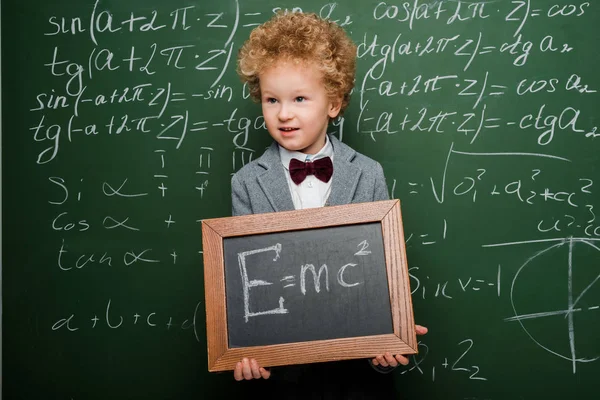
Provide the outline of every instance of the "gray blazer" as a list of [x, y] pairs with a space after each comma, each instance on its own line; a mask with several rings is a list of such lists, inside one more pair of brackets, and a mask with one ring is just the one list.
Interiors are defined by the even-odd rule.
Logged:
[[[232, 216], [242, 215], [294, 210], [294, 206], [281, 159], [277, 143], [273, 142], [271, 146], [257, 159], [247, 164], [234, 174], [231, 180], [232, 192]], [[388, 200], [389, 196], [383, 170], [379, 163], [359, 153], [330, 135], [334, 153], [333, 161], [334, 169], [330, 194], [325, 206], [345, 205], [345, 204]], [[395, 367], [374, 366], [368, 359], [370, 365], [378, 372], [387, 373], [393, 371]]]
[[[231, 180], [232, 194], [232, 216], [242, 215], [294, 210], [294, 206], [280, 157], [277, 142], [274, 143], [257, 159], [247, 164], [234, 174]], [[389, 199], [386, 183], [382, 167], [379, 163], [359, 153], [333, 136], [329, 136], [333, 147], [334, 154], [333, 161], [334, 169], [330, 195], [325, 206], [343, 205], [353, 203], [369, 202]]]

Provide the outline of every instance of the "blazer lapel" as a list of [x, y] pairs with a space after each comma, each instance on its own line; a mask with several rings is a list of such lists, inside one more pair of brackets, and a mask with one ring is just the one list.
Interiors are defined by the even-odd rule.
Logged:
[[260, 165], [267, 170], [257, 177], [258, 183], [271, 205], [274, 211], [289, 211], [294, 210], [294, 205], [287, 182], [284, 169], [280, 159], [278, 146], [275, 141], [265, 152], [258, 161]]
[[332, 142], [334, 153], [333, 161], [334, 169], [332, 180], [331, 192], [325, 205], [332, 206], [350, 204], [354, 196], [362, 171], [351, 162], [356, 155], [356, 151], [341, 142], [335, 137], [330, 135], [329, 137]]

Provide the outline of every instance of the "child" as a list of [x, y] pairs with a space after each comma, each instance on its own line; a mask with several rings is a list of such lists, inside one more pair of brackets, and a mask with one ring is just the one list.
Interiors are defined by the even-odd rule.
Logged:
[[[278, 13], [270, 20], [253, 30], [249, 39], [240, 50], [238, 60], [238, 73], [248, 85], [253, 99], [260, 101], [266, 126], [274, 141], [261, 157], [244, 166], [232, 178], [232, 212], [234, 216], [383, 200], [389, 199], [383, 171], [379, 163], [357, 152], [326, 133], [329, 121], [341, 114], [348, 105], [355, 75], [356, 47], [342, 28], [313, 14], [295, 13]], [[343, 364], [341, 372], [330, 369], [320, 374], [299, 374], [313, 386], [320, 386], [313, 379], [324, 379], [323, 386], [335, 381], [335, 375], [346, 387], [354, 381], [348, 362], [323, 364]], [[272, 372], [261, 367], [254, 361], [245, 358], [237, 364], [234, 373], [235, 380], [268, 379]], [[388, 372], [400, 364], [408, 364], [408, 358], [387, 353], [370, 360], [371, 366], [381, 372]], [[427, 328], [417, 326], [417, 334], [426, 334]], [[369, 386], [369, 392], [374, 394], [378, 391]], [[362, 365], [369, 365], [363, 359]]]

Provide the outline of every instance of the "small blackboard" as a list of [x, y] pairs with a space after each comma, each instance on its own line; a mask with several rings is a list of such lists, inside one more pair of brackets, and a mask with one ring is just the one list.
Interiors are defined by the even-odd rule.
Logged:
[[398, 354], [416, 354], [416, 342], [399, 201], [392, 200], [341, 206], [204, 220], [202, 224], [203, 234], [209, 371], [231, 370], [242, 357], [254, 357], [264, 366], [306, 363], [355, 358], [366, 358], [388, 351]]

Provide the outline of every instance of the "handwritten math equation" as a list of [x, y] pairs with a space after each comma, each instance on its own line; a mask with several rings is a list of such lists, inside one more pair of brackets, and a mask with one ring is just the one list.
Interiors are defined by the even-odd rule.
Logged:
[[[317, 267], [309, 262], [300, 266], [298, 275], [287, 275], [278, 280], [283, 288], [294, 288], [298, 286], [302, 295], [307, 296], [307, 285], [317, 294], [323, 291], [327, 293], [330, 289], [330, 270], [337, 269], [335, 273], [335, 282], [342, 288], [352, 288], [364, 284], [364, 281], [348, 278], [350, 270], [359, 264], [355, 262], [349, 262], [337, 268], [333, 268], [324, 263]], [[285, 307], [285, 298], [281, 295], [276, 302], [277, 307], [263, 310], [251, 310], [251, 289], [255, 287], [270, 286], [275, 282], [255, 278], [256, 270], [252, 265], [252, 256], [265, 253], [272, 253], [273, 264], [280, 260], [283, 247], [279, 242], [271, 246], [245, 251], [237, 254], [238, 265], [241, 276], [245, 322], [248, 322], [250, 318], [265, 315], [289, 314], [289, 309]], [[368, 250], [369, 244], [365, 239], [356, 246], [358, 250], [353, 256], [368, 256], [372, 252]]]
[[197, 315], [201, 302], [197, 303], [192, 313], [188, 313], [189, 317], [185, 319], [178, 319], [171, 316], [165, 316], [153, 311], [139, 313], [142, 311], [134, 312], [128, 311], [125, 315], [123, 310], [124, 306], [119, 306], [120, 311], [115, 311], [115, 307], [112, 303], [112, 299], [109, 298], [106, 303], [106, 307], [101, 310], [92, 310], [89, 315], [83, 315], [72, 313], [55, 321], [51, 327], [52, 331], [62, 331], [73, 333], [90, 329], [103, 329], [116, 330], [134, 327], [146, 329], [146, 328], [162, 330], [191, 330], [198, 341], [200, 341], [198, 336], [196, 324], [200, 324], [203, 322], [197, 321]]
[[466, 338], [456, 344], [455, 348], [444, 349], [451, 354], [451, 357], [443, 357], [443, 360], [439, 359], [432, 361], [434, 355], [430, 354], [430, 347], [423, 341], [418, 342], [419, 354], [411, 356], [411, 363], [406, 367], [400, 366], [402, 375], [407, 374], [418, 374], [429, 377], [433, 383], [436, 381], [436, 373], [439, 381], [439, 376], [443, 374], [449, 374], [454, 377], [460, 378], [461, 376], [465, 379], [479, 381], [488, 381], [485, 372], [477, 365], [470, 365], [472, 356], [469, 354], [476, 344], [472, 338]]

